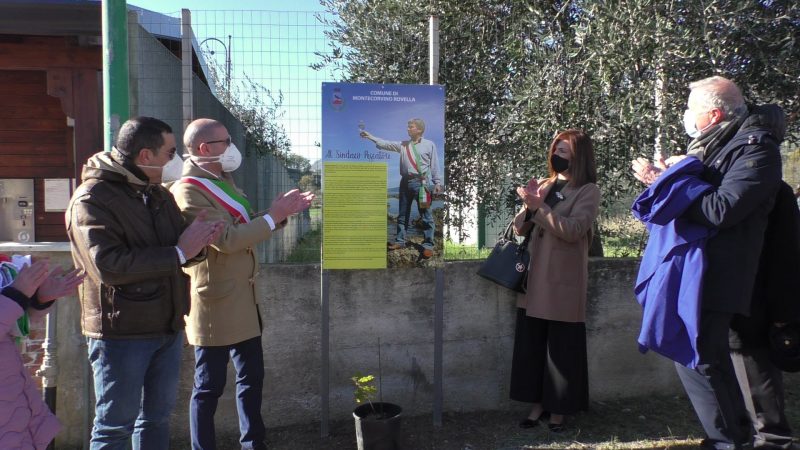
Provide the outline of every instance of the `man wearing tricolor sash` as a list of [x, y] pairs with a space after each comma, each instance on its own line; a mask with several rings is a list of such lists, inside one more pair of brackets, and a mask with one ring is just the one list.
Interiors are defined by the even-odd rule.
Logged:
[[379, 150], [397, 152], [400, 156], [400, 171], [401, 177], [399, 189], [399, 208], [395, 240], [388, 243], [389, 250], [397, 250], [405, 247], [407, 230], [410, 220], [412, 202], [416, 201], [423, 224], [423, 236], [424, 234], [422, 257], [426, 259], [433, 256], [435, 223], [430, 206], [430, 193], [437, 194], [443, 192], [437, 149], [435, 144], [431, 141], [422, 137], [425, 129], [424, 120], [415, 118], [408, 121], [407, 133], [410, 139], [406, 141], [388, 141], [374, 136], [366, 131], [361, 131], [360, 136], [374, 142]]
[[270, 239], [273, 233], [284, 225], [289, 217], [308, 208], [314, 195], [293, 190], [274, 199], [267, 214], [254, 216], [248, 199], [234, 184], [230, 173], [241, 165], [241, 156], [223, 123], [210, 119], [197, 119], [188, 126], [184, 135], [184, 144], [190, 157], [185, 162], [181, 179], [170, 188], [184, 216], [189, 219], [205, 213], [209, 220], [221, 220], [225, 223], [222, 234], [209, 248], [206, 263], [185, 270], [191, 277], [191, 309], [187, 321], [187, 336], [190, 344], [195, 346], [195, 375], [190, 407], [190, 429], [193, 449], [215, 449], [214, 413], [225, 386], [228, 360], [232, 359], [236, 370], [237, 408], [239, 412], [240, 440], [242, 448], [265, 449], [265, 429], [261, 413], [264, 367], [261, 338], [262, 321], [259, 313], [255, 282], [259, 266], [255, 248], [258, 243]]

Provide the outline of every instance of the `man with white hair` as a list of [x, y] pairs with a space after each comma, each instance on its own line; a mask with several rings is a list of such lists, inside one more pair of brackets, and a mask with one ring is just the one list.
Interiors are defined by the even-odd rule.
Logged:
[[[685, 153], [704, 162], [703, 179], [714, 187], [689, 206], [682, 218], [717, 231], [707, 241], [705, 250], [707, 269], [703, 276], [697, 346], [699, 361], [695, 370], [675, 363], [682, 382], [707, 435], [702, 445], [707, 448], [734, 449], [749, 446], [753, 437], [753, 428], [730, 356], [729, 331], [734, 314], [748, 315], [768, 217], [781, 180], [781, 161], [779, 149], [785, 130], [784, 112], [774, 104], [748, 110], [740, 90], [731, 80], [718, 76], [714, 76], [690, 84], [689, 104], [683, 118], [686, 133], [693, 138]], [[640, 157], [632, 165], [636, 178], [650, 185], [674, 159], [653, 164]]]

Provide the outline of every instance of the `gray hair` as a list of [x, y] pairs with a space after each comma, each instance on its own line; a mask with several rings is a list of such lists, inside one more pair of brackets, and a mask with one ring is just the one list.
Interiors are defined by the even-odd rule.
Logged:
[[414, 124], [420, 131], [424, 133], [425, 129], [425, 124], [423, 120], [419, 118], [413, 118], [408, 121], [409, 124]]
[[689, 88], [696, 96], [701, 105], [709, 109], [718, 108], [722, 110], [726, 119], [730, 117], [740, 115], [746, 111], [746, 105], [742, 94], [738, 86], [732, 81], [726, 78], [719, 76], [712, 76], [689, 84]]

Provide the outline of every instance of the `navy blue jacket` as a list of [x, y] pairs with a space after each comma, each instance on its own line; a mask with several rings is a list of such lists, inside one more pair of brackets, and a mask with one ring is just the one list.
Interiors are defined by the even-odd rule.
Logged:
[[717, 229], [718, 233], [708, 240], [706, 247], [707, 267], [703, 285], [702, 309], [748, 315], [767, 222], [782, 175], [779, 147], [785, 133], [785, 119], [782, 109], [774, 104], [753, 108], [735, 135], [726, 143], [720, 144], [720, 148], [707, 150], [702, 178], [715, 187], [690, 206], [684, 217], [700, 225]]

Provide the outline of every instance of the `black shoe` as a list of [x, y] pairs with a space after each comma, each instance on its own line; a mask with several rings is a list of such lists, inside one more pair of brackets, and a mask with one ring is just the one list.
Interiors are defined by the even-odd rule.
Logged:
[[548, 423], [548, 427], [551, 432], [556, 433], [560, 433], [564, 431], [565, 431], [566, 427], [563, 423], [557, 424], [552, 423]]
[[539, 419], [534, 420], [527, 418], [525, 419], [519, 423], [519, 427], [525, 429], [533, 428], [534, 427], [538, 426], [539, 422]]
[[519, 427], [525, 429], [536, 427], [539, 423], [547, 414], [545, 411], [542, 411], [536, 419], [530, 419], [530, 417], [526, 417], [524, 420], [519, 423]]

